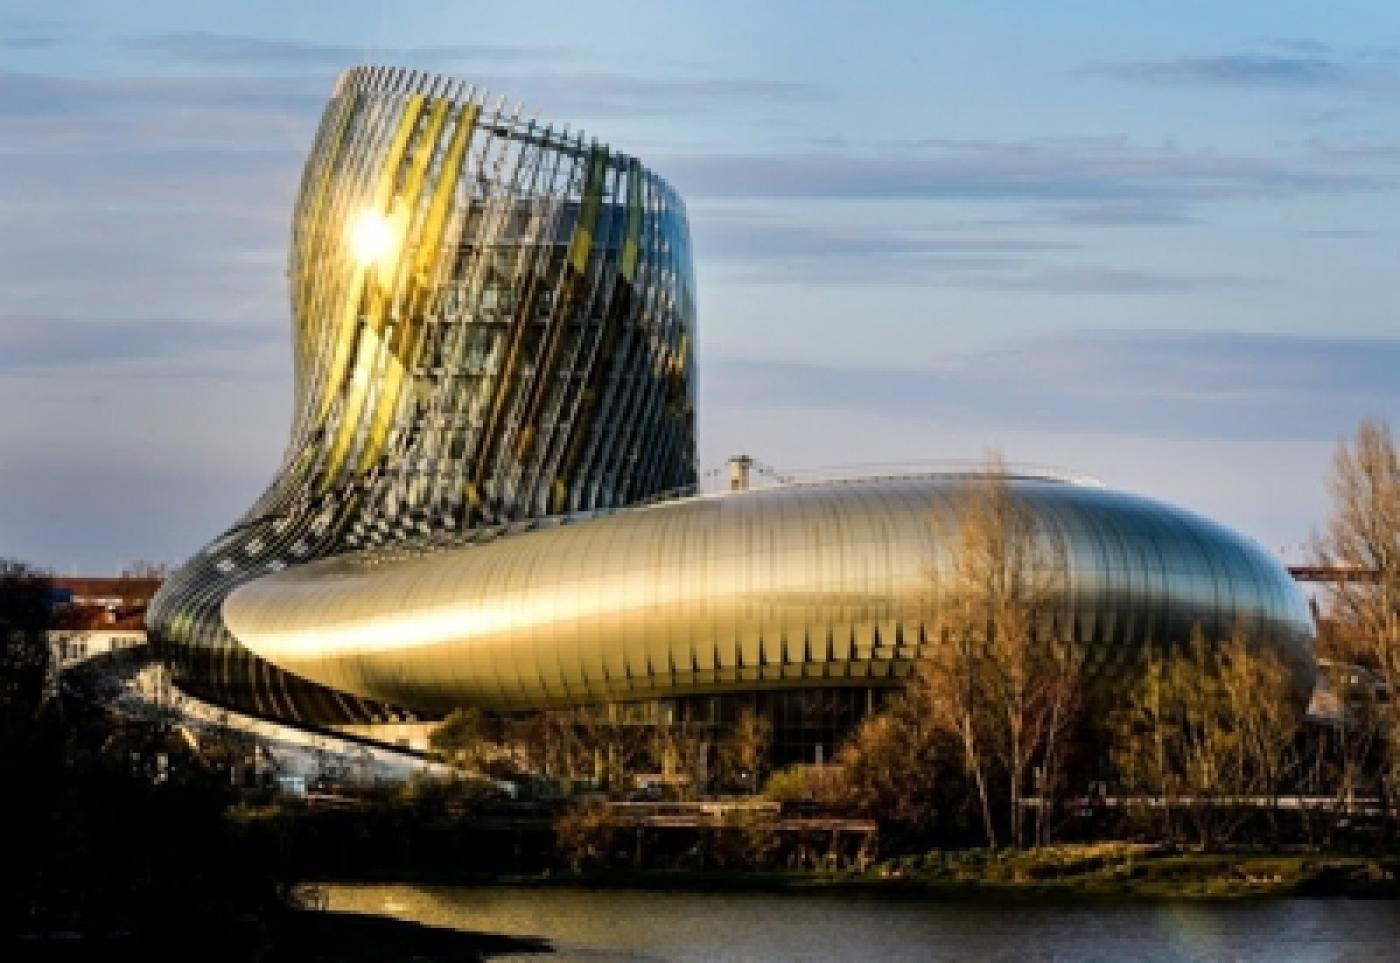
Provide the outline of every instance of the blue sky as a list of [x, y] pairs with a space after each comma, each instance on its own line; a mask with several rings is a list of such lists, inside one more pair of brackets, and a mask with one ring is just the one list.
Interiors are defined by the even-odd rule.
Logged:
[[641, 157], [688, 198], [699, 285], [702, 467], [742, 450], [783, 469], [978, 457], [995, 446], [1011, 460], [1054, 464], [1206, 513], [1293, 557], [1327, 510], [1325, 475], [1334, 442], [1365, 415], [1400, 416], [1400, 323], [1393, 281], [1400, 194], [1400, 6], [1385, 2], [632, 3], [35, 3], [11, 0], [0, 11], [0, 552], [62, 569], [104, 573], [134, 558], [178, 562], [249, 505], [277, 464], [289, 417], [290, 357], [283, 272], [289, 213], [303, 156], [337, 71], [374, 60], [455, 73]]

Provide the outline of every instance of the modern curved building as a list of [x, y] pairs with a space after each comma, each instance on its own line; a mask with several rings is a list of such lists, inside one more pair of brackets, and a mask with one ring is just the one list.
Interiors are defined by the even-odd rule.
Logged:
[[[941, 474], [791, 484], [719, 495], [694, 495], [694, 293], [686, 214], [677, 193], [635, 159], [481, 99], [454, 80], [403, 70], [359, 67], [342, 76], [317, 134], [294, 215], [290, 268], [296, 405], [289, 445], [277, 478], [245, 516], [170, 578], [150, 607], [149, 624], [182, 687], [231, 707], [311, 724], [334, 724], [435, 716], [462, 704], [509, 712], [560, 706], [715, 697], [727, 693], [868, 692], [895, 685], [939, 637], [939, 612], [953, 586], [949, 561], [972, 476]], [[1184, 641], [1195, 626], [1216, 639], [1242, 624], [1310, 672], [1313, 626], [1307, 606], [1284, 568], [1250, 541], [1188, 512], [1072, 480], [1013, 474], [1008, 483], [1063, 566], [1040, 631], [1084, 645], [1092, 673], [1122, 675], [1148, 643]]]
[[[236, 638], [264, 660], [342, 692], [440, 712], [465, 704], [503, 710], [776, 688], [866, 684], [900, 678], [941, 630], [940, 607], [958, 583], [951, 554], [968, 477], [925, 476], [797, 485], [673, 501], [588, 520], [552, 525], [474, 546], [416, 554], [380, 551], [339, 555], [261, 578], [236, 590], [223, 605], [226, 624]], [[1123, 672], [1149, 640], [1186, 640], [1197, 624], [1209, 638], [1226, 638], [1238, 622], [1258, 635], [1302, 645], [1308, 637], [1308, 617], [1287, 574], [1256, 547], [1198, 516], [1099, 488], [1035, 478], [1012, 478], [1009, 484], [1045, 538], [1058, 544], [1069, 568], [1045, 614], [1044, 636], [1085, 643], [1090, 674]]]

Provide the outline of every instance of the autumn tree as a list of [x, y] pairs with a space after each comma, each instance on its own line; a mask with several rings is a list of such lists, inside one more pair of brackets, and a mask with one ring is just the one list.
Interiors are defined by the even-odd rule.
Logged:
[[[989, 845], [996, 846], [997, 836], [992, 797], [993, 780], [1005, 787], [1006, 819], [1015, 846], [1026, 843], [1024, 799], [1039, 770], [1041, 796], [1052, 788], [1079, 695], [1082, 653], [1071, 640], [1063, 637], [1063, 620], [1055, 617], [1064, 598], [1068, 563], [1062, 537], [1045, 527], [1012, 488], [1000, 459], [993, 457], [978, 478], [971, 480], [954, 504], [953, 528], [948, 561], [936, 574], [939, 584], [932, 621], [937, 631], [927, 665], [935, 721], [956, 738], [975, 793]], [[1039, 820], [1037, 834], [1045, 833], [1045, 819]]]
[[717, 762], [721, 781], [730, 785], [738, 785], [755, 792], [761, 784], [761, 777], [767, 766], [768, 753], [772, 735], [772, 724], [770, 720], [746, 705], [739, 711], [736, 721], [719, 743]]
[[460, 707], [453, 710], [429, 735], [429, 746], [453, 765], [472, 770], [481, 770], [498, 754], [489, 720], [481, 709], [474, 707]]
[[516, 726], [516, 735], [526, 754], [530, 768], [547, 776], [572, 778], [591, 773], [595, 760], [593, 747], [587, 743], [578, 720], [579, 711], [575, 709], [551, 709], [536, 713], [524, 723]]
[[1351, 643], [1350, 660], [1365, 664], [1377, 674], [1381, 686], [1392, 698], [1377, 701], [1377, 719], [1382, 737], [1377, 741], [1383, 753], [1387, 813], [1392, 809], [1389, 791], [1400, 774], [1400, 700], [1394, 697], [1400, 693], [1400, 457], [1389, 424], [1379, 420], [1362, 421], [1351, 441], [1341, 440], [1335, 452], [1329, 486], [1334, 505], [1325, 532], [1315, 539], [1315, 552], [1322, 565], [1350, 570], [1352, 577], [1330, 583], [1330, 614], [1339, 624], [1341, 637]]
[[942, 678], [929, 662], [919, 662], [902, 688], [890, 695], [880, 712], [866, 718], [836, 754], [831, 775], [813, 773], [808, 777], [815, 799], [840, 811], [878, 821], [883, 838], [897, 846], [964, 845], [986, 835], [987, 828], [977, 788], [970, 773], [958, 735], [948, 725]]
[[[844, 808], [865, 809], [853, 793], [842, 769], [839, 754], [837, 764], [827, 765], [793, 764], [778, 769], [771, 773], [763, 786], [763, 795], [769, 800], [792, 805], [822, 805]], [[843, 747], [843, 751], [860, 740], [852, 739]]]
[[1266, 639], [1252, 639], [1238, 628], [1228, 640], [1211, 641], [1196, 627], [1189, 644], [1147, 654], [1139, 680], [1115, 715], [1112, 757], [1121, 788], [1138, 800], [1137, 816], [1160, 817], [1159, 833], [1169, 839], [1177, 835], [1183, 819], [1200, 845], [1210, 847], [1231, 838], [1262, 799], [1274, 830], [1279, 797], [1300, 766], [1297, 744], [1303, 706], [1290, 669]]
[[710, 742], [703, 726], [692, 721], [680, 719], [658, 722], [649, 728], [650, 736], [649, 754], [651, 763], [662, 775], [673, 793], [683, 798], [688, 798], [704, 788]]
[[1154, 646], [1147, 646], [1136, 681], [1111, 717], [1111, 757], [1119, 788], [1138, 804], [1129, 813], [1162, 838], [1171, 839], [1176, 835], [1174, 816], [1181, 787], [1177, 770], [1179, 713], [1172, 661]]
[[613, 865], [622, 846], [624, 830], [614, 811], [605, 804], [593, 801], [566, 806], [556, 816], [553, 821], [556, 848], [559, 854], [575, 873], [590, 869], [607, 869]]
[[1302, 764], [1299, 736], [1303, 721], [1303, 694], [1299, 690], [1291, 668], [1275, 649], [1236, 626], [1229, 641], [1221, 646], [1217, 656], [1220, 686], [1231, 712], [1242, 767], [1240, 792], [1265, 799], [1271, 838], [1277, 844], [1280, 797], [1295, 781]]

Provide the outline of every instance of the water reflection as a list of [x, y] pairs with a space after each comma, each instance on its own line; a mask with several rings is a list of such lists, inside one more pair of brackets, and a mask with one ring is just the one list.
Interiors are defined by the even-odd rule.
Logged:
[[330, 909], [392, 916], [433, 926], [547, 940], [552, 954], [513, 956], [517, 959], [583, 960], [770, 961], [878, 959], [884, 961], [965, 960], [1318, 961], [1395, 959], [1400, 903], [1295, 899], [1227, 904], [1183, 903], [1156, 904], [998, 905], [864, 893], [697, 893], [534, 888], [333, 885], [328, 892]]

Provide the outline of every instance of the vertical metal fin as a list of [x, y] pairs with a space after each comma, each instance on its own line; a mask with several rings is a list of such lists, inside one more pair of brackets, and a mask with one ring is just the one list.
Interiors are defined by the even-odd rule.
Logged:
[[[329, 413], [331, 399], [340, 393], [338, 389], [346, 376], [342, 369], [352, 343], [356, 344], [353, 366], [349, 372], [339, 423], [322, 472], [321, 490], [328, 490], [341, 469], [360, 424], [364, 399], [373, 379], [373, 370], [381, 348], [384, 316], [391, 294], [387, 289], [393, 282], [403, 252], [399, 244], [389, 265], [360, 265], [356, 267], [355, 281], [347, 297], [336, 348], [336, 360], [331, 367], [322, 406], [323, 415]], [[389, 216], [394, 199], [397, 175], [426, 101], [422, 95], [414, 94], [408, 98], [395, 136], [386, 155], [368, 210], [379, 216]], [[363, 305], [363, 324], [360, 311]]]

